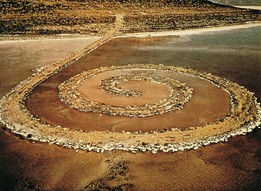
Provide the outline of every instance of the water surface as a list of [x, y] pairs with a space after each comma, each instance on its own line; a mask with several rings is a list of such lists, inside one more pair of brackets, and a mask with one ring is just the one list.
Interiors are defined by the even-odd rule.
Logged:
[[186, 36], [182, 36], [178, 38], [173, 37], [167, 41], [158, 42], [157, 44], [143, 45], [139, 44], [136, 48], [139, 52], [141, 57], [137, 57], [137, 60], [145, 60], [145, 59], [151, 63], [156, 64], [160, 63], [162, 64], [183, 66], [196, 69], [205, 72], [210, 72], [216, 75], [227, 78], [230, 80], [242, 85], [251, 91], [255, 92], [257, 97], [261, 99], [260, 89], [261, 85], [260, 83], [261, 79], [261, 27], [250, 27], [252, 28], [239, 29], [226, 31], [212, 32]]

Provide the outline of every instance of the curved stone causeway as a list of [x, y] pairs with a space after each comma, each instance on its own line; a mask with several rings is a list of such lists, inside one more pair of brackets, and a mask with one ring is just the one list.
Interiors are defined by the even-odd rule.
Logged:
[[[205, 125], [204, 126], [190, 127], [185, 130], [181, 130], [178, 128], [173, 128], [169, 130], [149, 132], [122, 132], [92, 131], [86, 132], [73, 130], [59, 126], [53, 126], [48, 124], [42, 123], [36, 118], [30, 114], [24, 104], [28, 94], [33, 89], [35, 81], [26, 81], [22, 83], [11, 93], [1, 100], [1, 121], [13, 132], [24, 136], [36, 141], [47, 142], [76, 149], [80, 149], [99, 152], [116, 149], [130, 151], [134, 152], [150, 150], [154, 153], [158, 151], [170, 152], [187, 149], [196, 148], [202, 145], [207, 145], [214, 142], [225, 141], [228, 137], [249, 132], [254, 128], [260, 125], [260, 107], [252, 93], [251, 93], [241, 86], [226, 80], [210, 74], [201, 73], [191, 69], [159, 65], [130, 65], [126, 66], [112, 67], [113, 69], [138, 68], [154, 69], [168, 71], [176, 71], [200, 78], [206, 80], [228, 92], [230, 96], [231, 106], [231, 112], [226, 117]], [[45, 70], [35, 75], [37, 76], [44, 73]], [[34, 76], [29, 79], [33, 80]]]
[[[170, 114], [175, 114], [180, 110], [186, 109], [190, 103], [201, 97], [197, 97], [199, 89], [195, 89], [190, 83], [185, 83], [181, 80], [186, 78], [175, 79], [176, 74], [193, 80], [197, 79], [203, 82], [212, 84], [215, 88], [223, 91], [229, 98], [229, 104], [230, 112], [223, 116], [203, 125], [195, 125], [184, 128], [176, 127], [158, 130], [144, 131], [118, 131], [76, 130], [72, 128], [47, 123], [42, 121], [31, 113], [27, 108], [25, 103], [29, 95], [34, 89], [38, 85], [59, 71], [84, 54], [94, 49], [101, 44], [105, 42], [115, 35], [115, 31], [111, 31], [104, 38], [89, 46], [84, 50], [62, 61], [46, 67], [26, 80], [22, 82], [7, 95], [0, 100], [0, 121], [15, 134], [21, 135], [31, 140], [49, 143], [71, 148], [99, 152], [118, 150], [130, 151], [135, 153], [139, 151], [143, 152], [148, 151], [155, 153], [159, 151], [168, 152], [182, 151], [188, 149], [196, 149], [200, 146], [227, 140], [230, 136], [243, 135], [252, 131], [255, 127], [260, 127], [261, 121], [261, 112], [260, 105], [253, 94], [243, 87], [227, 80], [208, 73], [203, 73], [192, 69], [161, 65], [142, 64], [119, 66], [105, 67], [87, 71], [73, 77], [63, 83], [59, 86], [60, 92], [60, 98], [71, 107], [83, 112], [98, 113], [112, 117], [124, 116], [130, 119], [143, 120], [156, 116], [162, 116]], [[100, 83], [94, 83], [95, 89], [92, 91], [99, 91], [102, 96], [93, 98], [90, 91], [84, 96], [86, 88], [91, 84], [89, 80], [96, 80]], [[154, 88], [159, 89], [163, 92], [159, 97], [149, 91], [144, 91], [144, 87], [151, 84]], [[110, 98], [107, 103], [101, 103], [104, 94]], [[140, 75], [141, 70], [149, 73], [154, 75]], [[133, 82], [140, 83], [140, 86], [136, 86], [132, 90]], [[147, 95], [149, 99], [144, 99]]]

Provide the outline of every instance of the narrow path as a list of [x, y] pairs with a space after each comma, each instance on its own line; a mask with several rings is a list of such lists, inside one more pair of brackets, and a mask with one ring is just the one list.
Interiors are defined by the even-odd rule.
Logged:
[[[89, 45], [79, 52], [75, 53], [74, 57], [79, 57], [85, 53], [92, 51], [94, 49], [95, 49], [109, 40], [113, 37], [117, 36], [119, 34], [120, 30], [123, 26], [124, 20], [124, 15], [120, 14], [116, 15], [115, 14], [116, 19], [114, 24], [113, 24], [111, 29], [109, 29], [105, 35], [100, 39]], [[73, 61], [73, 60], [74, 59], [70, 60]]]
[[100, 39], [89, 45], [80, 51], [73, 54], [66, 58], [62, 60], [47, 66], [43, 68], [38, 72], [34, 74], [28, 78], [24, 81], [23, 81], [17, 86], [9, 93], [0, 100], [0, 123], [4, 124], [8, 128], [14, 132], [14, 133], [22, 135], [26, 137], [28, 135], [28, 131], [24, 130], [29, 126], [31, 127], [31, 134], [35, 133], [35, 128], [44, 124], [40, 124], [38, 120], [34, 119], [30, 112], [25, 105], [25, 101], [27, 96], [33, 89], [35, 87], [40, 83], [48, 78], [68, 65], [79, 58], [83, 55], [90, 52], [109, 40], [113, 37], [118, 36], [120, 29], [123, 25], [123, 15], [116, 15], [116, 20], [111, 29], [109, 29], [105, 35]]

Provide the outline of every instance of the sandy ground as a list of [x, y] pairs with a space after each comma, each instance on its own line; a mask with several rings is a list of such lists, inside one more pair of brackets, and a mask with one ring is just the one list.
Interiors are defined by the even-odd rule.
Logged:
[[152, 32], [134, 33], [126, 34], [123, 36], [121, 37], [139, 37], [158, 36], [163, 36], [161, 37], [168, 36], [184, 36], [198, 34], [213, 32], [226, 31], [231, 30], [248, 28], [252, 27], [261, 26], [261, 22], [250, 22], [252, 23], [236, 25], [228, 26], [217, 27], [209, 28], [202, 28], [186, 30], [176, 30], [172, 31], [156, 32]]
[[58, 61], [67, 56], [82, 49], [87, 45], [92, 42], [96, 41], [100, 37], [88, 37], [82, 38], [65, 38], [45, 39], [47, 38], [28, 40], [20, 39], [14, 40], [10, 40], [8, 37], [7, 40], [2, 39], [0, 42], [0, 65], [2, 71], [0, 77], [0, 98], [6, 94], [17, 84], [31, 75], [35, 69], [39, 68]]
[[261, 6], [234, 6], [237, 7], [245, 9], [250, 9], [261, 10]]
[[[259, 190], [259, 181], [260, 165], [257, 154], [260, 149], [259, 141], [261, 137], [260, 134], [255, 133], [242, 137], [238, 137], [231, 139], [226, 143], [217, 144], [202, 148], [196, 151], [192, 151], [173, 153], [159, 153], [155, 155], [148, 153], [133, 154], [124, 152], [110, 152], [102, 154], [81, 152], [77, 153], [73, 150], [64, 149], [56, 146], [41, 144], [33, 144], [10, 135], [8, 133], [1, 131], [0, 136], [1, 143], [4, 147], [1, 148], [1, 182], [0, 182], [2, 190], [14, 190], [15, 187], [19, 190], [34, 190], [37, 188], [40, 190], [80, 190], [86, 187], [86, 190], [92, 190], [91, 188], [100, 188], [100, 190], [105, 190], [128, 187], [133, 189], [128, 190], [195, 190]], [[91, 182], [94, 187], [90, 187]]]
[[[203, 147], [195, 151], [191, 150], [186, 152], [152, 154], [148, 152], [144, 153], [133, 154], [125, 152], [114, 151], [101, 154], [90, 152], [85, 152], [66, 149], [51, 145], [34, 143], [12, 135], [6, 131], [0, 130], [0, 142], [1, 146], [0, 151], [0, 186], [1, 190], [92, 190], [114, 190], [210, 190], [237, 190], [245, 191], [260, 190], [260, 171], [261, 131], [256, 131], [246, 136], [241, 136], [232, 138], [227, 142]], [[10, 80], [9, 85], [0, 84], [0, 91], [2, 96], [9, 91], [14, 85], [32, 73], [28, 70], [38, 68], [34, 64], [36, 61], [29, 56], [20, 58], [21, 55], [31, 55], [32, 49], [23, 49], [28, 53], [18, 54], [8, 54], [2, 52], [9, 50], [1, 47], [1, 57], [5, 62], [8, 68], [1, 70], [1, 77], [5, 76], [4, 81]], [[87, 59], [90, 66], [94, 68], [101, 66], [108, 61], [100, 57], [104, 52], [109, 51], [107, 46], [104, 46]], [[24, 67], [19, 68], [19, 72], [13, 73], [6, 75], [6, 71], [17, 68], [17, 64], [12, 66], [16, 57], [16, 63], [22, 63]], [[39, 51], [37, 59], [41, 61], [46, 59], [46, 56]], [[49, 51], [48, 57], [53, 58], [49, 55], [53, 53], [56, 59], [59, 54], [49, 50], [49, 47], [44, 47]], [[121, 64], [117, 59], [110, 57], [110, 62]], [[139, 54], [125, 50], [130, 54], [135, 57]], [[125, 53], [123, 52], [119, 59], [125, 58]], [[241, 75], [239, 71], [233, 75]], [[38, 51], [44, 46], [37, 47]], [[118, 51], [122, 48], [118, 46]], [[128, 64], [132, 61], [127, 60]], [[77, 74], [77, 70], [73, 73]]]

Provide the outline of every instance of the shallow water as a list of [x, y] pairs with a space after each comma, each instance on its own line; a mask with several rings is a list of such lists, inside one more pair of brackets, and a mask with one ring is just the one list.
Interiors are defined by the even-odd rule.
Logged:
[[204, 72], [210, 72], [216, 75], [227, 78], [242, 85], [251, 91], [255, 92], [259, 100], [261, 99], [260, 89], [261, 85], [260, 83], [261, 79], [261, 27], [250, 27], [252, 28], [239, 29], [226, 31], [212, 32], [194, 35], [184, 36], [177, 38], [173, 37], [169, 41], [165, 41], [152, 45], [140, 45], [136, 47], [142, 57], [136, 59], [146, 59], [155, 64], [157, 63], [182, 66], [197, 69]]

